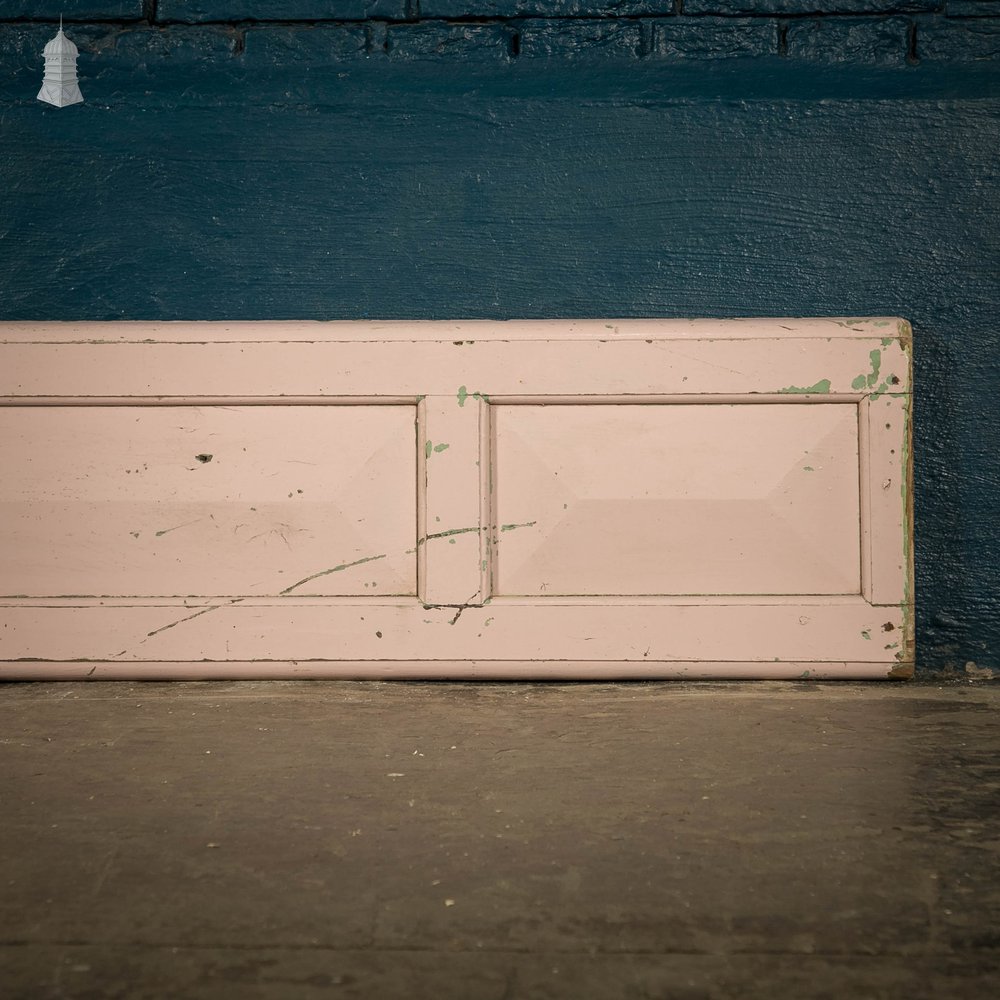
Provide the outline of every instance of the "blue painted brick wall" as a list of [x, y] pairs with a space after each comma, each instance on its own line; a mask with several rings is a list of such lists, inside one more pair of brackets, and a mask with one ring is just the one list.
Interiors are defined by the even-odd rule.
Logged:
[[[59, 0], [1, 0], [0, 34], [0, 319], [682, 316], [901, 314], [915, 328], [918, 659], [921, 671], [1000, 665], [1000, 332], [1000, 0]], [[61, 13], [77, 46], [84, 104], [58, 110], [37, 102], [44, 45]]]

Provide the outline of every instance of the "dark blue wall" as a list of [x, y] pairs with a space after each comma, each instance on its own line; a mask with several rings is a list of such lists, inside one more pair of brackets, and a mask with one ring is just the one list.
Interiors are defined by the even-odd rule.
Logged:
[[[619, 0], [313, 0], [5, 0], [0, 22], [0, 319], [688, 316], [899, 314], [915, 329], [918, 663], [924, 671], [1000, 665], [1000, 70], [1000, 3], [993, 0], [757, 0]], [[59, 110], [37, 102], [42, 49], [61, 10], [80, 53], [83, 105]]]

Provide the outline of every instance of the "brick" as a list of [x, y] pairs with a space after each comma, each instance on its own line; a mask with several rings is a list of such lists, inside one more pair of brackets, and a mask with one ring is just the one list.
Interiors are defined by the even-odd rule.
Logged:
[[187, 23], [249, 21], [344, 20], [363, 20], [368, 18], [401, 19], [406, 16], [406, 0], [158, 0], [156, 18], [157, 22], [183, 22]]
[[475, 62], [508, 61], [511, 57], [512, 32], [504, 26], [493, 24], [448, 24], [441, 22], [426, 22], [409, 25], [390, 25], [387, 30], [388, 53], [392, 59], [421, 61], [427, 60], [457, 59]]
[[948, 0], [945, 9], [946, 16], [953, 17], [1000, 17], [1000, 0]]
[[991, 61], [1000, 58], [1000, 20], [962, 19], [950, 19], [934, 18], [918, 22], [916, 40], [916, 54], [921, 62], [947, 62], [962, 63]]
[[640, 27], [636, 22], [608, 19], [565, 23], [555, 20], [531, 20], [524, 23], [520, 35], [520, 54], [522, 58], [621, 59], [638, 59], [641, 43]]
[[553, 17], [581, 17], [630, 16], [673, 13], [675, 5], [673, 0], [420, 0], [420, 16], [449, 18], [464, 17], [511, 17], [530, 16]]
[[363, 25], [313, 25], [292, 26], [264, 25], [248, 27], [245, 31], [243, 61], [246, 66], [269, 66], [294, 70], [301, 66], [320, 65], [362, 57], [367, 53], [370, 35]]
[[788, 14], [792, 15], [834, 13], [878, 14], [932, 11], [940, 8], [940, 0], [684, 0], [683, 10], [687, 14], [704, 14], [708, 13], [729, 15], [738, 14]]
[[776, 21], [771, 19], [700, 18], [695, 19], [679, 18], [655, 23], [651, 56], [668, 61], [695, 58], [727, 58], [778, 55], [778, 26]]
[[906, 17], [891, 17], [861, 18], [814, 18], [791, 21], [787, 27], [787, 57], [795, 59], [825, 63], [847, 62], [870, 65], [904, 65], [908, 54], [910, 21]]
[[85, 20], [137, 20], [143, 17], [143, 0], [4, 0], [0, 5], [0, 21], [15, 18], [37, 20], [58, 20], [61, 15], [66, 22]]

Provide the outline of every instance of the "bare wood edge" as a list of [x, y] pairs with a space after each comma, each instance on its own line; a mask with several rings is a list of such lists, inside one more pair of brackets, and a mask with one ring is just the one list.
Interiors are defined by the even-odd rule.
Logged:
[[[899, 675], [913, 677], [916, 653], [915, 588], [915, 525], [914, 516], [913, 425], [912, 417], [913, 399], [912, 394], [905, 398], [904, 409], [903, 458], [905, 467], [902, 479], [906, 493], [904, 500], [904, 564], [903, 643], [901, 668], [909, 667], [909, 675]], [[912, 385], [912, 349], [909, 353], [911, 371], [909, 380]]]
[[902, 664], [834, 661], [810, 662], [703, 661], [646, 661], [640, 665], [630, 661], [489, 660], [425, 661], [400, 660], [368, 661], [290, 660], [250, 661], [38, 661], [0, 661], [0, 681], [209, 680], [306, 679], [329, 680], [517, 680], [528, 683], [552, 680], [769, 680], [851, 680], [896, 679], [912, 676]]
[[451, 341], [457, 348], [475, 340], [621, 340], [649, 338], [683, 340], [826, 338], [854, 339], [875, 337], [905, 341], [911, 337], [911, 325], [899, 316], [855, 318], [847, 317], [802, 318], [772, 317], [715, 319], [606, 319], [361, 321], [357, 320], [174, 321], [16, 322], [0, 323], [0, 344], [83, 344], [202, 343]]

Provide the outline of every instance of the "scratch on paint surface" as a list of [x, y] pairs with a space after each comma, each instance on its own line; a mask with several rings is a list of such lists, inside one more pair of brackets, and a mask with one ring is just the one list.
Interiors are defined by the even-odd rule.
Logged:
[[[189, 615], [148, 632], [145, 637], [136, 646], [140, 646], [144, 644], [151, 638], [162, 632], [173, 628], [181, 624], [222, 608], [239, 603], [246, 598], [238, 597], [220, 604], [215, 604], [199, 610], [193, 614]], [[110, 656], [116, 658], [124, 656], [130, 651], [126, 648]]]
[[203, 519], [199, 518], [168, 529], [160, 530], [154, 533], [156, 537], [160, 537], [166, 534], [184, 527], [197, 523]]
[[661, 349], [665, 350], [669, 353], [703, 365], [742, 376], [744, 373], [735, 369], [722, 365], [694, 356], [678, 351], [670, 345], [661, 342], [657, 342], [656, 346]]
[[346, 564], [342, 564], [329, 568], [306, 577], [279, 592], [279, 596], [284, 595], [310, 581], [333, 573], [338, 572], [363, 564], [386, 558], [384, 554], [362, 558]]
[[433, 533], [417, 539], [418, 546], [430, 540], [452, 536], [465, 533], [478, 532], [487, 530], [478, 526], [469, 527], [454, 529]]
[[223, 604], [212, 605], [197, 612], [147, 633], [147, 638], [149, 638], [183, 623], [217, 610], [222, 607], [237, 603], [244, 598], [238, 598]]

